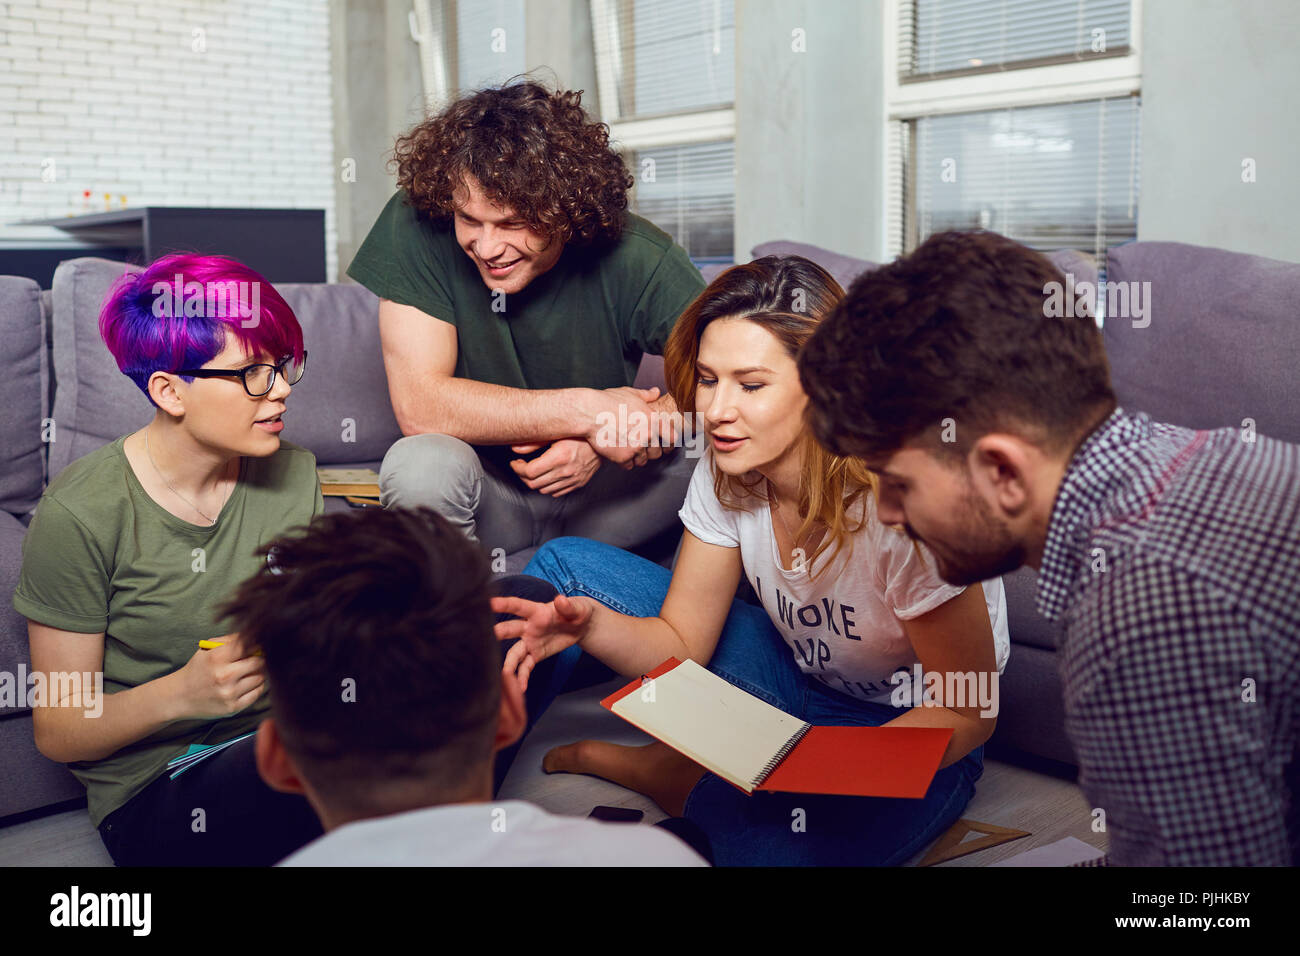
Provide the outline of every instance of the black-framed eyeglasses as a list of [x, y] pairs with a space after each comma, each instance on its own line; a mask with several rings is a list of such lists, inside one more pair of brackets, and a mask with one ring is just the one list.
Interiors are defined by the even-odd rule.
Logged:
[[287, 356], [275, 364], [254, 364], [241, 369], [182, 369], [174, 373], [202, 378], [225, 377], [240, 377], [247, 393], [252, 397], [260, 397], [267, 394], [274, 386], [277, 375], [283, 375], [287, 383], [292, 386], [302, 379], [308, 352], [304, 351], [301, 363], [291, 355]]

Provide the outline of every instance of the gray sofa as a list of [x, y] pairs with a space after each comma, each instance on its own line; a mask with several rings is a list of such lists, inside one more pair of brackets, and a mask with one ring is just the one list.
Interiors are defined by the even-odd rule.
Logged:
[[[1260, 432], [1300, 441], [1297, 386], [1286, 361], [1300, 353], [1300, 329], [1289, 306], [1300, 292], [1300, 265], [1171, 243], [1137, 243], [1113, 248], [1108, 256], [1111, 279], [1151, 281], [1153, 309], [1150, 327], [1134, 330], [1127, 322], [1108, 323], [1104, 333], [1122, 403], [1177, 423], [1210, 428], [1253, 417]], [[9, 604], [21, 562], [21, 541], [45, 484], [71, 461], [148, 422], [154, 410], [130, 381], [118, 371], [96, 331], [99, 304], [123, 264], [93, 258], [68, 260], [55, 273], [52, 290], [42, 292], [31, 280], [0, 276], [0, 337], [4, 374], [0, 376], [0, 597], [0, 672], [14, 674], [29, 661], [25, 621]], [[311, 355], [309, 372], [291, 398], [285, 437], [314, 451], [321, 465], [377, 468], [388, 446], [401, 436], [390, 407], [380, 351], [374, 295], [356, 285], [277, 285], [301, 321]], [[1006, 579], [1013, 651], [1002, 683], [1001, 716], [990, 752], [1059, 761], [1066, 769], [1075, 761], [1064, 732], [1055, 656], [1059, 633], [1033, 609], [1034, 573], [1024, 569]], [[0, 705], [0, 819], [83, 796], [82, 788], [67, 771], [34, 750], [30, 711], [19, 701]], [[767, 243], [752, 250], [755, 256], [794, 251], [820, 262], [844, 284], [872, 264], [799, 243]], [[1077, 278], [1096, 278], [1086, 256], [1060, 252], [1053, 259]], [[647, 356], [637, 384], [662, 384], [661, 360]], [[523, 567], [528, 552], [507, 557], [510, 571]], [[343, 501], [330, 499], [327, 509], [347, 508]], [[342, 440], [350, 418], [352, 442]], [[672, 553], [648, 555], [666, 563]]]

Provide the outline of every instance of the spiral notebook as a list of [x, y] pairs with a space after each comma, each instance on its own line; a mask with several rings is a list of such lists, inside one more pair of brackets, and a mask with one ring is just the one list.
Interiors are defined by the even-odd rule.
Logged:
[[232, 745], [256, 734], [255, 730], [217, 745], [197, 744], [192, 744], [184, 754], [168, 762], [165, 769], [173, 771], [168, 779], [174, 779], [195, 765], [213, 756]]
[[692, 660], [671, 659], [603, 700], [601, 705], [749, 794], [756, 790], [822, 794], [914, 798], [924, 798], [952, 735], [952, 728], [833, 726], [813, 726], [737, 688]]

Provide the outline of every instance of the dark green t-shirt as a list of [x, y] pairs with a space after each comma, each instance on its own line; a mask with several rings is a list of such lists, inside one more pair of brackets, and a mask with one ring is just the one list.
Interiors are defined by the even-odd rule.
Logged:
[[[23, 562], [12, 604], [21, 615], [54, 628], [93, 635], [104, 631], [104, 690], [110, 694], [159, 678], [180, 668], [195, 654], [199, 640], [216, 638], [231, 631], [213, 621], [213, 610], [260, 567], [254, 549], [323, 512], [323, 500], [312, 452], [286, 441], [267, 458], [244, 457], [235, 489], [211, 528], [188, 523], [165, 510], [146, 493], [126, 459], [121, 437], [72, 463], [48, 485], [22, 543]], [[91, 819], [95, 825], [162, 774], [168, 761], [197, 743], [219, 743], [253, 730], [266, 715], [270, 699], [266, 695], [237, 715], [220, 719], [188, 719], [175, 722], [101, 760], [68, 765], [86, 787]]]
[[505, 297], [504, 310], [493, 311], [494, 297], [465, 251], [457, 244], [452, 224], [435, 225], [406, 203], [401, 189], [387, 203], [350, 265], [347, 274], [382, 298], [409, 305], [456, 327], [458, 340], [455, 376], [507, 387], [538, 389], [581, 387], [604, 389], [633, 384], [643, 353], [660, 354], [678, 317], [706, 285], [698, 269], [666, 233], [639, 216], [628, 213], [619, 241], [600, 251], [567, 246], [554, 266], [517, 293]]

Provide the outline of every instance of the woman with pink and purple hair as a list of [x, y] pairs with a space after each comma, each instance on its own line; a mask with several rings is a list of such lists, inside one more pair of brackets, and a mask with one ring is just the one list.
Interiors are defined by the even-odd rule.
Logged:
[[[36, 743], [42, 754], [66, 764], [86, 786], [90, 816], [118, 865], [271, 864], [322, 832], [305, 798], [270, 790], [257, 775], [252, 736], [267, 710], [262, 661], [233, 634], [222, 634], [211, 612], [258, 569], [257, 546], [324, 512], [313, 454], [280, 438], [288, 398], [305, 365], [302, 331], [291, 309], [271, 284], [239, 262], [220, 256], [176, 254], [121, 276], [103, 303], [98, 327], [110, 353], [156, 408], [150, 423], [73, 462], [50, 483], [30, 524], [14, 607], [28, 619], [33, 672], [85, 676], [80, 694], [51, 699], [33, 710]], [[167, 763], [197, 747], [220, 744], [244, 738], [174, 776]]]

